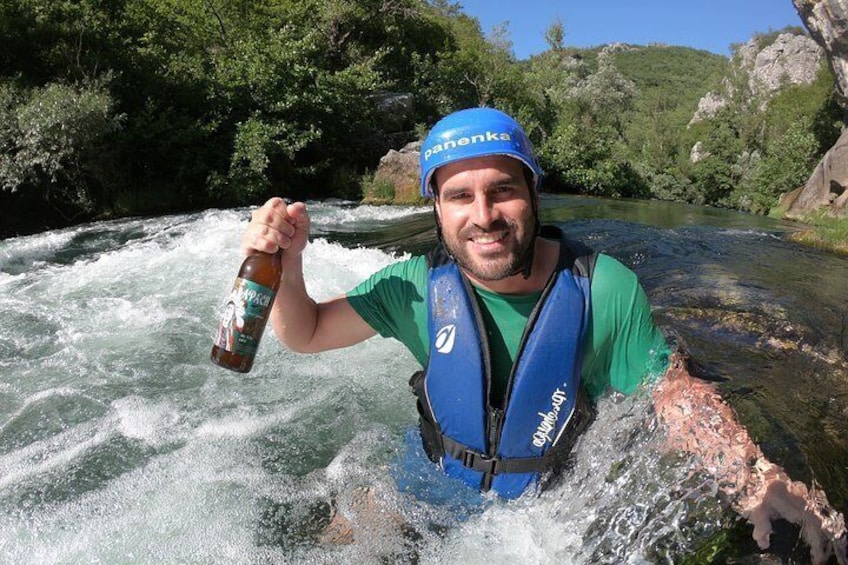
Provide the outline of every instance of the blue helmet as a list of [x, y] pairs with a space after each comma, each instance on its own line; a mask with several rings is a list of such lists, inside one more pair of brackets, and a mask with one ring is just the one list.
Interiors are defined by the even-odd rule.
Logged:
[[517, 159], [529, 168], [533, 176], [532, 189], [538, 189], [542, 175], [542, 171], [537, 161], [530, 141], [518, 123], [506, 113], [490, 108], [471, 108], [449, 114], [434, 125], [423, 144], [420, 155], [421, 183], [421, 195], [426, 198], [432, 197], [431, 180], [436, 169], [449, 163], [482, 156], [503, 155]]

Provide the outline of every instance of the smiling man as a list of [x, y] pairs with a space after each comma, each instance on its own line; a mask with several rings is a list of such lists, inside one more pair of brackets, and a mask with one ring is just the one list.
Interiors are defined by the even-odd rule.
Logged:
[[[408, 348], [424, 368], [410, 380], [417, 397], [422, 439], [427, 456], [458, 484], [509, 499], [544, 489], [561, 472], [578, 436], [592, 420], [595, 399], [611, 388], [629, 395], [648, 379], [664, 374], [671, 364], [664, 336], [653, 323], [648, 300], [634, 273], [616, 260], [569, 239], [556, 227], [540, 225], [539, 192], [542, 173], [528, 138], [513, 118], [496, 109], [476, 108], [453, 113], [435, 124], [423, 145], [421, 155], [421, 193], [433, 201], [439, 243], [431, 253], [398, 262], [379, 271], [345, 295], [319, 304], [307, 296], [301, 258], [309, 236], [309, 219], [304, 203], [288, 204], [276, 197], [255, 212], [241, 242], [245, 253], [282, 251], [283, 275], [270, 320], [277, 335], [291, 350], [313, 352], [352, 345], [378, 334], [396, 339]], [[693, 437], [673, 444], [679, 449], [698, 451], [699, 415], [712, 424], [723, 417], [730, 425], [738, 425], [716, 395], [686, 395], [691, 378], [676, 362], [667, 386], [655, 395], [657, 410], [674, 434]], [[749, 500], [760, 516], [780, 516], [764, 490]], [[736, 433], [726, 446], [713, 442], [711, 456], [725, 461], [744, 438]], [[740, 450], [739, 465], [747, 467], [750, 459]], [[806, 493], [792, 495], [804, 507]], [[735, 493], [746, 490], [744, 485], [732, 484]], [[839, 538], [841, 529], [824, 537]]]

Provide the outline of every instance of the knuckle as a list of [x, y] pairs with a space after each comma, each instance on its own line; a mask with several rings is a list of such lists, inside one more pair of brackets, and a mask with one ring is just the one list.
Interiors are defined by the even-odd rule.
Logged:
[[272, 197], [266, 204], [267, 207], [273, 210], [281, 210], [279, 209], [285, 210], [286, 205], [285, 201], [281, 198], [277, 197]]

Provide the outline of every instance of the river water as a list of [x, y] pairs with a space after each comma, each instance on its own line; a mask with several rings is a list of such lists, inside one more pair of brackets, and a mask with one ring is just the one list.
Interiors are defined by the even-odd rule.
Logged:
[[[246, 224], [247, 210], [214, 210], [196, 214], [106, 222], [0, 241], [0, 549], [1, 563], [356, 563], [417, 561], [423, 563], [609, 563], [700, 562], [757, 554], [748, 528], [715, 495], [715, 484], [692, 470], [692, 461], [662, 452], [663, 433], [653, 420], [647, 390], [626, 398], [612, 394], [600, 400], [597, 420], [577, 445], [574, 464], [559, 486], [540, 495], [506, 503], [488, 499], [449, 504], [409, 493], [403, 484], [431, 485], [430, 467], [403, 464], [417, 415], [406, 380], [417, 364], [399, 343], [376, 338], [347, 350], [308, 356], [287, 352], [268, 332], [252, 372], [243, 376], [213, 366], [207, 361], [220, 300], [227, 294], [240, 262], [237, 239]], [[764, 218], [682, 205], [546, 196], [542, 216], [638, 272], [665, 332], [691, 352], [702, 377], [713, 379], [766, 454], [800, 480], [819, 482], [837, 509], [848, 511], [848, 352], [848, 259], [800, 247], [781, 238], [793, 226]], [[315, 235], [304, 256], [309, 291], [318, 299], [338, 295], [395, 258], [426, 249], [433, 242], [431, 213], [417, 208], [355, 206], [339, 202], [310, 204]], [[333, 505], [356, 524], [355, 542], [344, 546], [317, 542]], [[777, 532], [770, 562], [804, 562], [805, 554], [792, 527]], [[373, 502], [382, 512], [364, 511]]]

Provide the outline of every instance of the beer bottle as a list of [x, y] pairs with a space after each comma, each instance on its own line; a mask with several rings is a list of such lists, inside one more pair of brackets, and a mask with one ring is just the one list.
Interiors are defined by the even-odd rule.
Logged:
[[235, 371], [245, 373], [250, 371], [262, 335], [279, 286], [282, 271], [280, 252], [274, 254], [256, 253], [249, 256], [243, 261], [231, 292], [223, 303], [218, 330], [215, 337], [211, 353], [211, 360], [219, 366]]

